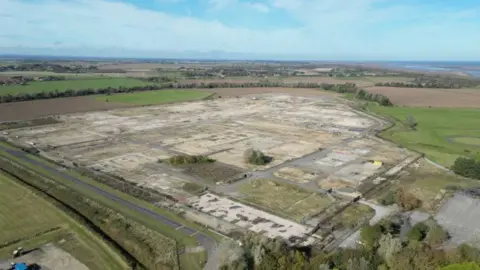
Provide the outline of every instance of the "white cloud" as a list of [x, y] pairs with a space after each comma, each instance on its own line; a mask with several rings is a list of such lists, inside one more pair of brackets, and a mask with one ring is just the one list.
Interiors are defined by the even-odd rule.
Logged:
[[[235, 10], [239, 4], [259, 12], [269, 12], [265, 16], [273, 16], [273, 9], [281, 9], [300, 22], [300, 26], [263, 30], [261, 26], [251, 28], [228, 26], [213, 18], [209, 20], [190, 17], [182, 17], [156, 11], [137, 8], [133, 5], [109, 0], [39, 0], [35, 1], [9, 0], [0, 0], [0, 25], [9, 27], [0, 27], [0, 46], [5, 47], [21, 46], [40, 47], [93, 48], [114, 51], [121, 49], [128, 51], [203, 51], [220, 50], [234, 52], [252, 52], [262, 54], [276, 54], [309, 55], [325, 59], [354, 58], [414, 58], [445, 57], [456, 58], [469, 54], [480, 59], [479, 48], [480, 36], [474, 34], [480, 29], [479, 22], [471, 21], [473, 11], [461, 11], [449, 14], [447, 18], [441, 13], [430, 12], [426, 9], [417, 10], [415, 6], [395, 5], [384, 5], [380, 9], [376, 4], [385, 0], [270, 0], [248, 4], [234, 0], [209, 0], [212, 7], [224, 9], [231, 8]], [[228, 25], [235, 25], [233, 21]]]

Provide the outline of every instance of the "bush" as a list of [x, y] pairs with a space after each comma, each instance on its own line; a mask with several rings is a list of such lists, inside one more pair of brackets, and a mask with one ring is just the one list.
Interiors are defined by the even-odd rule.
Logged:
[[378, 245], [378, 241], [379, 241], [382, 235], [383, 231], [382, 227], [380, 225], [376, 225], [370, 226], [371, 225], [367, 225], [361, 229], [360, 234], [361, 241], [364, 246], [368, 249], [373, 249]]
[[387, 193], [377, 201], [382, 205], [384, 205], [386, 206], [394, 204], [396, 201], [396, 195], [394, 191], [390, 191]]
[[396, 203], [403, 209], [407, 211], [409, 211], [420, 207], [421, 205], [421, 201], [412, 194], [408, 192], [403, 189], [399, 189], [396, 193]]
[[443, 229], [440, 225], [436, 224], [430, 228], [425, 238], [425, 240], [429, 245], [433, 247], [441, 245], [444, 242], [449, 238], [448, 232]]
[[[201, 155], [196, 156], [186, 155], [175, 155], [177, 156], [173, 156], [168, 159], [167, 158], [167, 163], [173, 165], [195, 164], [213, 163], [215, 160], [210, 158], [206, 156], [199, 156]], [[164, 162], [163, 160], [159, 160], [160, 163]]]
[[426, 238], [428, 231], [429, 233], [429, 227], [424, 223], [420, 222], [413, 226], [409, 232], [407, 234], [407, 238], [411, 240], [420, 241], [421, 241]]
[[476, 179], [480, 179], [480, 161], [475, 161], [475, 160], [471, 158], [460, 157], [455, 160], [455, 161], [452, 167], [452, 170], [457, 174], [466, 177]]
[[247, 149], [244, 154], [244, 158], [246, 163], [256, 165], [264, 165], [269, 163], [270, 161], [271, 163], [272, 158], [265, 155], [265, 154], [258, 150], [251, 149]]

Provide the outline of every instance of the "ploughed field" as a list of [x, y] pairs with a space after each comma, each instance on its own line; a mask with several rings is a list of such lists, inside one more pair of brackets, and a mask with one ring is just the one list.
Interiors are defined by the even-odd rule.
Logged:
[[111, 109], [116, 108], [127, 107], [130, 105], [118, 103], [98, 101], [91, 97], [85, 96], [80, 97], [76, 97], [26, 101], [11, 103], [4, 103], [0, 104], [0, 122], [11, 121], [16, 121], [27, 120], [44, 117], [51, 115], [82, 112]]
[[409, 88], [387, 87], [381, 87], [369, 87], [365, 89], [369, 92], [381, 94], [386, 96], [396, 105], [402, 106], [423, 107], [462, 108], [480, 108], [480, 89], [441, 89], [419, 88]]

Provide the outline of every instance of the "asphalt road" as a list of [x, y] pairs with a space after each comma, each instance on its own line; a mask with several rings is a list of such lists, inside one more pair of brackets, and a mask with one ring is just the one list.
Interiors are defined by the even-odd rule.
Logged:
[[0, 150], [4, 151], [21, 159], [24, 161], [48, 171], [53, 175], [72, 182], [106, 198], [145, 216], [173, 229], [175, 229], [187, 235], [192, 235], [206, 251], [208, 256], [208, 260], [204, 268], [205, 269], [218, 269], [216, 260], [210, 258], [215, 258], [216, 248], [216, 241], [208, 236], [189, 227], [172, 220], [160, 214], [126, 200], [99, 188], [90, 184], [84, 182], [77, 178], [63, 172], [52, 166], [47, 165], [29, 157], [27, 154], [22, 151], [11, 150], [0, 146]]

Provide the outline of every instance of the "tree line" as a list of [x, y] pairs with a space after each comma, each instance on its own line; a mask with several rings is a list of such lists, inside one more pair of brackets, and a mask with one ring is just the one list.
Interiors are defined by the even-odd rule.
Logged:
[[367, 225], [361, 229], [360, 238], [361, 242], [356, 248], [338, 248], [331, 252], [327, 252], [308, 247], [297, 248], [287, 245], [281, 238], [271, 239], [264, 236], [250, 233], [236, 241], [223, 242], [219, 246], [219, 262], [221, 270], [327, 270], [400, 270], [413, 269], [432, 270], [447, 269], [451, 265], [470, 263], [476, 265], [480, 262], [480, 250], [464, 244], [457, 247], [444, 246], [445, 241], [449, 240], [449, 234], [432, 218], [404, 229], [406, 216], [400, 214], [394, 216], [375, 225]]
[[143, 86], [127, 87], [121, 87], [115, 88], [111, 87], [95, 89], [91, 88], [80, 90], [75, 90], [69, 89], [62, 91], [56, 90], [33, 93], [19, 93], [15, 95], [7, 94], [0, 97], [0, 103], [4, 103], [42, 99], [47, 99], [65, 97], [83, 96], [90, 95], [124, 93], [153, 90], [172, 89], [204, 89], [227, 88], [249, 88], [272, 87], [307, 88], [323, 90], [339, 93], [346, 93], [355, 94], [358, 99], [377, 102], [382, 106], [391, 106], [393, 105], [389, 98], [380, 94], [370, 93], [362, 89], [351, 83], [339, 84], [315, 83], [306, 83], [302, 82], [294, 83], [290, 83], [265, 81], [253, 82], [235, 83], [229, 82], [196, 83], [182, 83], [168, 82]]
[[58, 73], [99, 73], [97, 72], [106, 73], [125, 73], [125, 70], [117, 69], [104, 69], [100, 70], [97, 66], [93, 65], [63, 65], [50, 63], [46, 62], [40, 63], [26, 63], [11, 65], [0, 66], [0, 72], [13, 71], [46, 71]]

